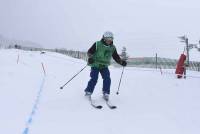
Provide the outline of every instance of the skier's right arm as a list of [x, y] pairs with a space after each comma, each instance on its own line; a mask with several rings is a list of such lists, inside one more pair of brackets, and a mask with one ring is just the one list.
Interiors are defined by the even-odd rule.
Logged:
[[96, 52], [96, 43], [94, 43], [89, 49], [87, 53], [88, 59], [88, 64], [92, 64], [94, 61], [92, 58], [93, 54]]
[[96, 51], [96, 43], [94, 43], [89, 49], [87, 53], [89, 59], [90, 58], [91, 58]]

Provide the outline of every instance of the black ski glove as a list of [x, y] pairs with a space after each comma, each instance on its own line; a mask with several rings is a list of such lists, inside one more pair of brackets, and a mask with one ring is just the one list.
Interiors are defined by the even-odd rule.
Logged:
[[88, 64], [90, 64], [94, 63], [94, 60], [91, 58], [88, 59]]
[[121, 65], [125, 67], [127, 64], [128, 63], [124, 60], [121, 60]]

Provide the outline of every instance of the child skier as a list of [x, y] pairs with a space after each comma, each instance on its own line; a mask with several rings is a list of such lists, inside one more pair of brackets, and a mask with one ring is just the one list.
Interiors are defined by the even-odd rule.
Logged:
[[108, 31], [104, 33], [102, 38], [101, 40], [94, 43], [87, 53], [88, 57], [88, 65], [91, 66], [91, 70], [90, 75], [91, 79], [89, 81], [86, 89], [85, 90], [85, 96], [87, 96], [91, 97], [92, 94], [94, 90], [96, 84], [98, 80], [98, 77], [99, 73], [100, 73], [103, 79], [103, 97], [105, 100], [109, 100], [110, 88], [111, 82], [110, 73], [108, 67], [110, 65], [111, 59], [112, 58], [119, 64], [126, 67], [127, 63], [126, 61], [121, 59], [117, 52], [116, 48], [113, 43], [113, 38], [114, 40], [113, 33]]

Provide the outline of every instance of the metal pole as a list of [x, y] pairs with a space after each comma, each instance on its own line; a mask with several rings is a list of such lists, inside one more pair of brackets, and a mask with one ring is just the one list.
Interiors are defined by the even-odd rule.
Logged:
[[189, 44], [187, 36], [185, 40], [186, 44], [187, 56], [187, 65], [184, 65], [184, 77], [186, 80], [187, 71], [187, 67], [191, 66], [190, 65], [189, 62], [190, 64], [189, 59]]
[[185, 42], [186, 40], [186, 44], [187, 56], [187, 64], [189, 68], [189, 47], [188, 38], [186, 38]]
[[79, 74], [87, 67], [87, 65], [83, 68], [76, 74], [69, 80], [62, 86], [59, 88], [62, 89], [72, 80]]
[[118, 89], [116, 93], [118, 96], [119, 93], [121, 82], [124, 71], [124, 68], [126, 67], [123, 67], [120, 79], [119, 86], [118, 84]]

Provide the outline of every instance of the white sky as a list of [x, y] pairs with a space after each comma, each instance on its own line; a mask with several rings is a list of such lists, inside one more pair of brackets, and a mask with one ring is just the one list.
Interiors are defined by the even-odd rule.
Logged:
[[145, 53], [150, 56], [157, 52], [159, 53], [162, 50], [163, 55], [168, 55], [170, 51], [175, 51], [179, 53], [183, 50], [183, 44], [179, 43], [177, 36], [186, 34], [191, 39], [191, 43], [196, 43], [200, 38], [200, 0], [103, 0], [99, 1], [95, 0], [0, 0], [0, 34], [11, 39], [26, 40], [37, 42], [48, 48], [61, 48], [87, 50], [93, 43], [93, 42], [100, 39], [104, 31], [109, 30], [114, 32], [115, 36], [115, 43], [120, 52], [122, 46], [126, 46], [129, 51], [130, 55], [137, 56], [141, 56]]

